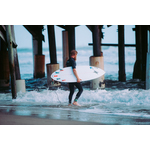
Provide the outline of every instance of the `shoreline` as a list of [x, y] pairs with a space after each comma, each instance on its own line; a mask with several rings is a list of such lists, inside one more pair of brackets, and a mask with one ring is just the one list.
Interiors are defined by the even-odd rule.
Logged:
[[103, 124], [102, 124], [94, 122], [89, 122], [79, 121], [69, 120], [53, 119], [40, 118], [31, 116], [26, 116], [16, 115], [4, 113], [0, 113], [0, 125], [105, 125]]

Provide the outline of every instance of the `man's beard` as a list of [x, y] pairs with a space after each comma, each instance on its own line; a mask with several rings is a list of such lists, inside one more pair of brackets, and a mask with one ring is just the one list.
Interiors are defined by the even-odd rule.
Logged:
[[77, 56], [75, 56], [74, 58], [75, 62], [77, 60]]

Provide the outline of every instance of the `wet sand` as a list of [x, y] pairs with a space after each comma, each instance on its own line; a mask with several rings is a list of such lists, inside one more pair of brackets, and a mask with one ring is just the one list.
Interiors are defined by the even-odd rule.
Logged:
[[48, 111], [45, 110], [44, 115], [42, 115], [42, 113], [40, 110], [35, 112], [35, 110], [30, 110], [28, 107], [28, 114], [24, 112], [24, 109], [21, 110], [23, 111], [17, 111], [19, 110], [17, 107], [15, 111], [12, 111], [6, 112], [6, 109], [2, 109], [4, 110], [0, 112], [0, 125], [150, 125], [150, 120], [149, 118], [145, 118], [138, 116], [128, 116], [122, 115], [102, 114], [97, 114], [89, 113], [74, 111], [73, 109], [69, 110], [51, 109]]
[[5, 114], [1, 113], [0, 116], [0, 125], [100, 125], [100, 123], [88, 122], [77, 121], [69, 120], [52, 119], [40, 118], [28, 116], [21, 116], [15, 115]]
[[83, 112], [87, 109], [87, 105], [86, 107], [73, 107], [75, 106], [69, 107], [64, 105], [54, 106], [56, 105], [51, 106], [47, 106], [29, 105], [17, 105], [13, 104], [15, 105], [1, 106], [0, 109], [0, 125], [150, 125], [150, 119], [146, 117], [136, 116], [113, 114], [109, 113], [105, 114], [100, 114]]

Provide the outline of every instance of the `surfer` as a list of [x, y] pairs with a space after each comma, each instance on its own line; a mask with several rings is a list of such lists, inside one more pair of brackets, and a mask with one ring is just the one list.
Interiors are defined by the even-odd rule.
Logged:
[[75, 85], [78, 89], [79, 90], [74, 100], [73, 105], [80, 106], [77, 102], [79, 97], [80, 97], [81, 93], [82, 95], [83, 90], [82, 86], [80, 82], [81, 80], [78, 75], [77, 73], [76, 66], [76, 61], [78, 52], [76, 50], [72, 50], [70, 53], [70, 57], [69, 60], [67, 60], [66, 66], [68, 67], [72, 67], [75, 77], [76, 75], [77, 81], [78, 82], [70, 83], [69, 84], [69, 91], [70, 89], [69, 98], [69, 106], [71, 106], [72, 97], [74, 93], [74, 87]]

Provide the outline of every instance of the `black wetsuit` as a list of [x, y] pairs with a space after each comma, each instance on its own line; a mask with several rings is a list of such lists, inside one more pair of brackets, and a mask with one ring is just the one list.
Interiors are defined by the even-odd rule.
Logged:
[[[74, 95], [74, 87], [75, 85], [78, 89], [79, 90], [75, 98], [76, 102], [77, 100], [80, 96], [82, 94], [83, 90], [81, 83], [75, 82], [73, 83], [69, 83], [69, 88], [70, 92], [69, 97], [69, 104], [71, 104], [73, 93]], [[71, 58], [67, 61], [66, 66], [68, 67], [72, 67], [72, 69], [75, 69], [76, 67], [76, 63], [74, 59], [72, 58]]]

